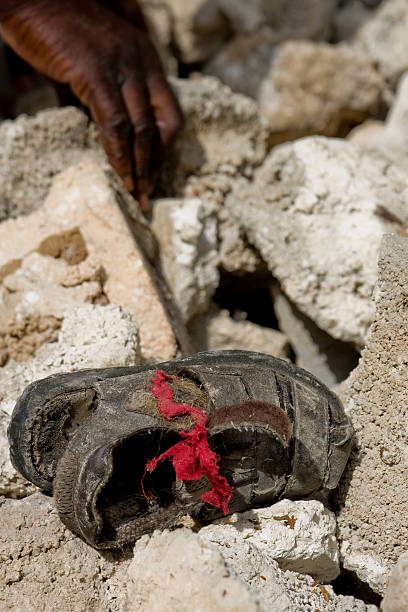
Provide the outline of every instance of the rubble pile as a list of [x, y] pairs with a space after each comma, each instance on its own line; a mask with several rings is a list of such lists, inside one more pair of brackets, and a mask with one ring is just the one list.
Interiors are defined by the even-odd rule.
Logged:
[[[0, 602], [19, 612], [35, 610], [154, 611], [158, 610], [285, 611], [403, 612], [407, 607], [408, 573], [408, 436], [406, 427], [408, 399], [408, 7], [406, 0], [364, 1], [360, 0], [250, 0], [142, 1], [185, 115], [185, 127], [165, 162], [147, 219], [107, 163], [95, 126], [78, 108], [53, 108], [0, 123], [0, 567], [2, 578]], [[337, 490], [228, 516], [206, 525], [184, 516], [178, 529], [157, 531], [138, 540], [132, 549], [100, 554], [66, 529], [59, 520], [51, 500], [16, 472], [8, 456], [7, 428], [14, 403], [28, 383], [55, 373], [92, 368], [160, 363], [198, 350], [243, 349], [267, 353], [290, 361], [312, 372], [339, 395], [356, 431], [350, 460]], [[191, 76], [177, 79], [178, 70]]]

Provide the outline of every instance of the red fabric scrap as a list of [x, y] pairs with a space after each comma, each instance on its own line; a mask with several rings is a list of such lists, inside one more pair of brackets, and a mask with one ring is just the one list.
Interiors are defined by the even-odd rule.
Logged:
[[[225, 477], [219, 474], [218, 457], [208, 446], [207, 415], [199, 408], [173, 401], [173, 391], [167, 381], [173, 379], [160, 370], [156, 370], [150, 389], [158, 401], [158, 410], [168, 420], [177, 415], [188, 413], [197, 424], [190, 432], [180, 431], [180, 435], [183, 439], [157, 457], [149, 461], [146, 465], [145, 471], [152, 472], [157, 467], [158, 463], [166, 459], [171, 459], [178, 480], [195, 480], [205, 475], [213, 488], [202, 495], [202, 500], [222, 510], [224, 514], [228, 514], [228, 505], [232, 496], [232, 490]], [[142, 487], [143, 494], [147, 497], [143, 487], [143, 478]]]

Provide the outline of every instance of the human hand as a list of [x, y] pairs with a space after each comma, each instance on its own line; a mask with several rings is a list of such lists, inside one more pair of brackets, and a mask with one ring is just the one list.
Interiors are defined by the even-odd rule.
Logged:
[[182, 114], [177, 101], [168, 84], [156, 52], [143, 26], [143, 20], [130, 22], [95, 0], [72, 0], [61, 2], [53, 0], [31, 0], [27, 2], [16, 0], [8, 15], [2, 19], [2, 36], [14, 51], [40, 72], [58, 83], [68, 84], [73, 92], [83, 105], [89, 108], [92, 117], [100, 127], [101, 139], [109, 160], [129, 190], [135, 194], [143, 210], [147, 209], [156, 174], [165, 154], [182, 124]]

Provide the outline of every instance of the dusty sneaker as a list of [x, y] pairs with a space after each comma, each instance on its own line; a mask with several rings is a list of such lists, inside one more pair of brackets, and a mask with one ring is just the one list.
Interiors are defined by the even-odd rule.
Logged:
[[9, 430], [11, 454], [14, 465], [31, 481], [54, 492], [58, 512], [63, 522], [95, 548], [110, 548], [122, 546], [157, 528], [171, 527], [186, 513], [207, 520], [229, 513], [271, 504], [282, 497], [296, 498], [336, 486], [347, 461], [351, 445], [352, 427], [337, 397], [312, 375], [286, 362], [263, 354], [241, 351], [221, 351], [201, 353], [151, 367], [102, 369], [52, 376], [29, 386], [16, 405]]

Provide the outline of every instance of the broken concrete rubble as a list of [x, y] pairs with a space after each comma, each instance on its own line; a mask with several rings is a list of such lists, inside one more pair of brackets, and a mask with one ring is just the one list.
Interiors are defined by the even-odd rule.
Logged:
[[[172, 80], [186, 114], [186, 127], [168, 161], [157, 193], [173, 201], [156, 207], [154, 224], [159, 238], [162, 270], [188, 323], [199, 321], [209, 348], [247, 348], [288, 356], [288, 336], [301, 364], [332, 385], [345, 376], [338, 373], [345, 340], [360, 348], [368, 341], [361, 363], [344, 387], [343, 396], [357, 428], [360, 446], [339, 494], [341, 551], [345, 566], [381, 593], [394, 561], [405, 548], [406, 536], [399, 517], [405, 515], [405, 416], [404, 287], [408, 260], [402, 238], [383, 249], [375, 322], [367, 334], [374, 313], [370, 298], [377, 276], [376, 263], [380, 237], [385, 231], [407, 232], [405, 78], [385, 126], [379, 122], [372, 126], [381, 145], [370, 147], [370, 152], [337, 140], [308, 139], [274, 150], [264, 164], [268, 131], [255, 102], [233, 92], [214, 78]], [[16, 396], [30, 380], [66, 369], [140, 363], [139, 326], [144, 359], [171, 358], [178, 348], [168, 315], [148, 271], [145, 286], [135, 268], [149, 269], [140, 253], [142, 243], [152, 262], [156, 243], [135, 207], [110, 175], [90, 121], [76, 109], [65, 109], [1, 124], [0, 219], [18, 217], [42, 206], [56, 174], [76, 164], [53, 184], [51, 196], [56, 208], [62, 204], [87, 210], [78, 222], [43, 231], [28, 218], [8, 227], [1, 239], [9, 255], [0, 261], [0, 407], [10, 412]], [[129, 560], [121, 557], [119, 565], [101, 557], [61, 529], [48, 501], [36, 494], [23, 501], [7, 500], [0, 508], [5, 586], [0, 598], [18, 612], [40, 607], [93, 610], [156, 609], [174, 609], [174, 599], [192, 610], [205, 603], [218, 609], [272, 610], [367, 611], [375, 608], [354, 599], [335, 595], [334, 589], [306, 575], [280, 569], [286, 561], [316, 577], [324, 564], [315, 554], [322, 522], [303, 521], [309, 548], [303, 540], [276, 561], [270, 557], [270, 542], [262, 542], [268, 522], [286, 536], [301, 527], [299, 517], [288, 507], [269, 519], [259, 519], [259, 513], [207, 527], [199, 535], [157, 534], [138, 543], [129, 579], [126, 570]], [[265, 103], [278, 102], [278, 113], [273, 109], [275, 141], [310, 130], [335, 133], [342, 122], [375, 115], [383, 99], [393, 100], [383, 81], [394, 89], [404, 64], [404, 4], [392, 0], [376, 13], [353, 48], [295, 41], [280, 44], [285, 35], [327, 39], [334, 3], [326, 0], [264, 2], [196, 1], [188, 6], [176, 0], [146, 2], [156, 16], [166, 46], [178, 44], [180, 57], [207, 57], [215, 51], [225, 62], [238, 87], [257, 97], [272, 55], [275, 91], [265, 88]], [[265, 261], [283, 285], [274, 305], [280, 328], [285, 334], [231, 318], [226, 312], [209, 315], [210, 299], [218, 282], [218, 268], [238, 276], [265, 270]], [[10, 467], [5, 438], [8, 414], [0, 411], [0, 494], [20, 499], [34, 490]], [[107, 191], [114, 210], [129, 204], [134, 225], [130, 228], [110, 216], [110, 203], [97, 208]], [[123, 241], [137, 251], [129, 267], [112, 257]], [[327, 339], [336, 354], [333, 368], [310, 328]], [[173, 232], [164, 226], [166, 205], [180, 211], [182, 224], [172, 220]], [[344, 87], [338, 92], [326, 66], [330, 61]], [[293, 20], [306, 8], [317, 11], [313, 20]], [[152, 337], [146, 336], [146, 325], [161, 336], [151, 355]], [[265, 22], [267, 10], [279, 12], [280, 21]], [[370, 60], [381, 52], [380, 76]], [[278, 535], [270, 538], [282, 546], [292, 539]], [[147, 285], [152, 297], [138, 310]], [[244, 72], [232, 56], [234, 52], [246, 61]], [[393, 606], [390, 588], [382, 607]], [[236, 38], [217, 51], [234, 29]], [[211, 532], [212, 544], [199, 538]], [[324, 561], [338, 567], [328, 553]], [[359, 15], [368, 14], [359, 2]], [[306, 534], [310, 522], [314, 539]], [[129, 583], [129, 603], [124, 601]]]
[[331, 33], [331, 26], [336, 4], [334, 0], [277, 0], [272, 3], [267, 0], [254, 0], [250, 2], [243, 0], [218, 0], [221, 11], [227, 18], [230, 26], [235, 33], [245, 33], [261, 31], [266, 25], [272, 32], [277, 42], [287, 39], [297, 38], [315, 40], [327, 40]]
[[162, 0], [162, 2], [170, 11], [173, 27], [173, 43], [180, 60], [185, 63], [195, 63], [205, 61], [217, 49], [228, 34], [228, 24], [219, 7], [217, 0], [190, 0], [187, 4], [182, 0]]
[[184, 192], [186, 179], [192, 175], [201, 176], [216, 174], [225, 175], [224, 181], [230, 177], [242, 174], [252, 176], [254, 167], [260, 164], [265, 156], [266, 150], [267, 134], [265, 122], [260, 117], [256, 103], [244, 96], [233, 92], [214, 77], [199, 75], [195, 78], [186, 80], [176, 79], [171, 80], [185, 115], [185, 126], [165, 164], [159, 187], [167, 196], [182, 195], [201, 197], [199, 193], [188, 193]]
[[391, 573], [388, 584], [386, 589], [384, 598], [381, 604], [381, 610], [384, 612], [405, 612], [408, 599], [408, 554], [404, 553], [398, 560]]
[[280, 568], [311, 575], [316, 579], [324, 583], [333, 581], [339, 574], [339, 555], [336, 537], [336, 522], [334, 514], [325, 508], [322, 503], [314, 500], [308, 501], [293, 501], [285, 499], [269, 507], [236, 514], [201, 529], [199, 534], [202, 539], [215, 545], [219, 550], [224, 551], [227, 559], [232, 555], [239, 558], [244, 552], [242, 548], [246, 539], [250, 537], [250, 543], [267, 559], [275, 559]]
[[48, 193], [52, 178], [70, 165], [77, 163], [83, 158], [85, 150], [87, 157], [99, 154], [90, 150], [91, 141], [88, 130], [89, 121], [85, 114], [74, 108], [65, 108], [58, 110], [43, 111], [34, 117], [21, 116], [15, 121], [3, 121], [0, 126], [0, 140], [3, 144], [0, 148], [0, 220], [29, 213], [41, 206]]
[[248, 350], [272, 355], [284, 359], [289, 357], [289, 345], [287, 337], [277, 330], [266, 328], [246, 320], [236, 320], [229, 315], [227, 310], [211, 312], [206, 318], [200, 318], [193, 323], [193, 334], [197, 350]]
[[396, 87], [399, 78], [408, 68], [408, 40], [405, 34], [408, 23], [408, 6], [405, 0], [386, 0], [362, 27], [356, 36], [355, 43], [356, 47], [367, 55], [377, 66], [380, 73], [392, 88]]
[[[206, 610], [225, 610], [225, 612], [254, 612], [261, 609], [256, 597], [253, 597], [248, 588], [241, 580], [229, 571], [221, 554], [204, 544], [197, 536], [186, 528], [173, 533], [166, 531], [162, 533], [156, 531], [152, 536], [144, 536], [136, 543], [133, 559], [128, 571], [130, 579], [129, 584], [129, 611], [148, 611], [169, 610], [170, 606], [177, 610], [204, 612]], [[163, 549], [167, 551], [163, 556]]]
[[343, 403], [349, 409], [357, 439], [357, 449], [352, 456], [343, 478], [337, 496], [338, 512], [338, 532], [341, 542], [341, 553], [344, 567], [354, 572], [376, 592], [383, 594], [392, 566], [407, 549], [406, 524], [400, 518], [406, 515], [408, 504], [408, 494], [406, 484], [408, 476], [406, 422], [406, 408], [408, 401], [406, 374], [408, 359], [408, 324], [406, 288], [408, 284], [408, 238], [395, 235], [386, 235], [382, 242], [378, 266], [379, 276], [375, 291], [376, 314], [359, 365], [351, 374], [344, 387], [342, 395]]
[[217, 221], [214, 212], [206, 209], [202, 201], [198, 198], [188, 198], [184, 199], [167, 199], [155, 200], [153, 208], [152, 228], [158, 241], [160, 250], [160, 269], [173, 294], [176, 304], [185, 322], [191, 321], [192, 317], [206, 311], [210, 300], [218, 285], [219, 278], [217, 242]]
[[379, 109], [383, 82], [369, 60], [346, 45], [332, 45], [307, 41], [289, 41], [277, 45], [271, 32], [255, 33], [252, 38], [244, 37], [235, 39], [220, 51], [205, 67], [205, 72], [217, 76], [235, 91], [239, 91], [256, 99], [259, 103], [261, 112], [267, 119], [272, 142], [279, 142], [312, 133], [323, 133], [330, 136], [338, 133], [343, 122], [360, 121], [366, 116], [376, 115]]
[[[17, 293], [21, 298], [16, 313], [29, 314], [45, 306], [45, 314], [60, 313], [67, 296], [76, 296], [70, 300], [76, 302], [88, 301], [97, 302], [100, 295], [107, 302], [119, 304], [134, 315], [139, 326], [141, 350], [145, 359], [165, 360], [174, 357], [177, 351], [177, 343], [166, 311], [149, 267], [116, 201], [115, 194], [102, 169], [95, 161], [89, 159], [67, 170], [56, 178], [46, 201], [42, 207], [30, 215], [5, 221], [0, 227], [0, 267], [4, 274], [2, 292], [13, 292], [9, 299], [13, 302]], [[55, 268], [56, 284], [63, 286], [55, 293], [55, 286], [44, 290], [44, 306], [42, 301], [41, 285], [37, 282], [31, 286], [30, 277], [39, 273], [42, 277], [43, 267]], [[59, 305], [59, 310], [53, 302], [54, 295]], [[14, 239], [17, 233], [20, 240]]]
[[74, 612], [85, 610], [92, 612], [118, 612], [124, 609], [126, 596], [126, 568], [129, 562], [123, 558], [119, 564], [112, 558], [102, 556], [64, 528], [55, 511], [50, 500], [39, 492], [22, 500], [0, 500], [0, 581], [2, 585], [0, 600], [8, 609], [20, 612], [30, 612], [34, 610]]
[[295, 355], [295, 363], [313, 374], [328, 386], [332, 387], [346, 378], [350, 372], [357, 364], [359, 354], [351, 345], [334, 339], [327, 333], [318, 328], [313, 322], [296, 308], [279, 288], [278, 284], [274, 283], [271, 288], [273, 299], [274, 310], [278, 320], [280, 329], [286, 336]]
[[320, 610], [324, 612], [373, 612], [378, 609], [352, 597], [335, 596], [332, 587], [322, 585], [309, 576], [289, 571], [281, 571], [275, 561], [264, 557], [250, 541], [237, 532], [240, 543], [239, 553], [232, 548], [215, 546], [206, 539], [186, 529], [180, 529], [173, 532], [156, 532], [151, 536], [145, 536], [136, 543], [134, 558], [128, 570], [130, 579], [128, 605], [131, 612], [139, 611], [154, 612], [176, 608], [188, 612], [214, 610], [226, 612], [255, 611], [264, 612], [275, 610], [282, 612], [297, 612], [301, 610]]
[[408, 113], [408, 73], [404, 73], [399, 82], [393, 106], [390, 110], [385, 122], [375, 121], [365, 122], [353, 130], [348, 136], [349, 140], [358, 144], [371, 151], [379, 152], [394, 164], [400, 166], [405, 172], [408, 167], [408, 131], [407, 127]]
[[371, 296], [377, 275], [377, 259], [382, 233], [395, 229], [395, 219], [399, 220], [397, 227], [402, 233], [408, 221], [406, 206], [408, 195], [408, 181], [405, 173], [381, 156], [369, 154], [350, 142], [320, 137], [310, 137], [277, 147], [268, 157], [256, 174], [256, 181], [251, 184], [243, 179], [237, 180], [234, 190], [227, 196], [226, 203], [232, 217], [243, 226], [251, 243], [258, 249], [273, 275], [280, 281], [283, 291], [317, 326], [335, 338], [354, 343], [356, 347], [363, 347], [374, 312]]

